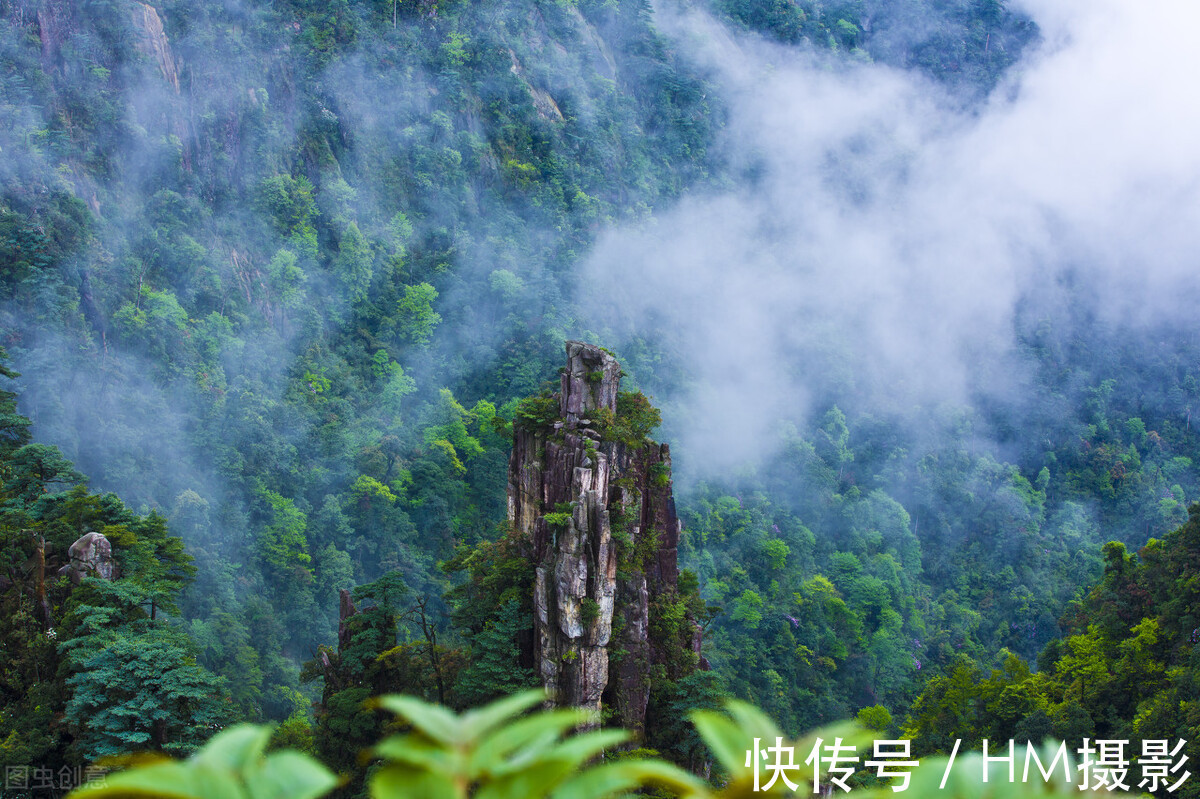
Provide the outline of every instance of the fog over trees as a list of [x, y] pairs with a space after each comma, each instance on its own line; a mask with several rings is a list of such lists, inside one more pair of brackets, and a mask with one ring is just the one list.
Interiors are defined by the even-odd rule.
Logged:
[[[379, 693], [409, 693], [462, 710], [535, 684], [534, 558], [507, 526], [513, 425], [553, 425], [565, 340], [605, 346], [622, 364], [624, 399], [604, 431], [670, 443], [671, 507], [682, 522], [674, 625], [646, 635], [683, 640], [683, 620], [704, 628], [696, 664], [651, 670], [644, 746], [698, 773], [709, 760], [685, 714], [735, 696], [756, 704], [791, 736], [863, 711], [930, 754], [956, 736], [1191, 736], [1192, 612], [1183, 605], [1200, 475], [1192, 411], [1200, 400], [1200, 345], [1192, 319], [1200, 238], [1200, 149], [1188, 82], [1200, 64], [1188, 37], [1199, 12], [1186, 2], [683, 0], [227, 0], [223, 2], [0, 0], [0, 449], [0, 759], [6, 765], [83, 766], [104, 755], [147, 748], [183, 755], [235, 721], [282, 723], [276, 735], [364, 784], [358, 752], [378, 742], [385, 718], [361, 703]], [[111, 543], [110, 578], [72, 574], [72, 545], [93, 531]], [[564, 524], [572, 507], [542, 510]]]

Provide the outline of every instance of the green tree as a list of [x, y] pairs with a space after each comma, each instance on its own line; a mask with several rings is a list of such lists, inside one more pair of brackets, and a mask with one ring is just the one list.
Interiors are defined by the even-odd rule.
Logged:
[[373, 261], [374, 257], [370, 244], [354, 222], [350, 222], [343, 230], [337, 253], [333, 261], [333, 269], [352, 303], [360, 303], [367, 299], [374, 271]]
[[311, 562], [306, 534], [307, 526], [307, 515], [295, 507], [293, 501], [269, 490], [263, 490], [260, 496], [267, 506], [270, 520], [260, 533], [256, 545], [257, 553], [271, 579], [281, 582], [295, 577], [297, 571], [308, 573]]
[[192, 643], [182, 632], [172, 626], [152, 623], [142, 610], [147, 603], [146, 595], [126, 579], [112, 583], [89, 577], [87, 591], [80, 591], [66, 626], [73, 633], [60, 645], [69, 675], [65, 681], [71, 695], [65, 707], [66, 720], [73, 733], [75, 749], [87, 760], [139, 750], [185, 753], [200, 745], [216, 729], [229, 721], [231, 708], [226, 683], [197, 664]]
[[535, 686], [537, 682], [532, 668], [522, 667], [518, 636], [530, 628], [529, 614], [522, 610], [519, 602], [516, 598], [503, 602], [496, 617], [487, 624], [481, 632], [475, 635], [471, 646], [470, 665], [462, 672], [456, 688], [461, 700], [466, 706], [475, 706]]
[[34, 503], [48, 493], [63, 490], [86, 482], [85, 476], [75, 469], [56, 447], [35, 443], [30, 443], [17, 448], [6, 461], [5, 481], [1, 490], [13, 508], [31, 509]]
[[438, 293], [434, 287], [426, 282], [418, 284], [405, 286], [403, 296], [398, 302], [396, 308], [395, 334], [398, 339], [417, 345], [427, 344], [432, 337], [434, 330], [443, 318], [433, 310], [432, 304], [438, 297]]

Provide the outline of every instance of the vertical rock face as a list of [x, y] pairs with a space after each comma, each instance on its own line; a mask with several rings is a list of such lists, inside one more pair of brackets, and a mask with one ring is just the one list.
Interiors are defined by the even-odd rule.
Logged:
[[638, 728], [644, 723], [649, 695], [649, 670], [663, 654], [650, 637], [652, 596], [675, 595], [677, 578], [676, 555], [680, 531], [671, 489], [669, 447], [651, 442], [619, 412], [620, 365], [607, 351], [580, 342], [569, 342], [558, 395], [533, 401], [514, 422], [514, 445], [509, 467], [509, 517], [515, 530], [530, 542], [535, 564], [534, 604], [535, 628], [534, 658], [542, 681], [556, 703], [600, 711], [603, 702], [613, 708], [624, 726]]
[[163, 77], [172, 87], [175, 93], [179, 95], [180, 89], [178, 67], [172, 53], [160, 16], [154, 7], [140, 2], [135, 2], [132, 6], [132, 19], [141, 36], [135, 44], [142, 53], [154, 59]]

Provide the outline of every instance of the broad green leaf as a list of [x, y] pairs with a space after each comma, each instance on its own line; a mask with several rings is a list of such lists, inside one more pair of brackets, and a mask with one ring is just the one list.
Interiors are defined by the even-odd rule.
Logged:
[[204, 799], [219, 799], [239, 797], [249, 797], [242, 782], [237, 774], [224, 769], [214, 769], [194, 762], [190, 767], [192, 784], [196, 792], [195, 795]]
[[216, 735], [188, 761], [157, 760], [108, 776], [103, 780], [83, 786], [71, 795], [81, 797], [167, 797], [171, 799], [317, 799], [337, 785], [337, 779], [330, 771], [313, 759], [298, 752], [286, 750], [262, 756], [271, 733], [271, 727], [260, 725], [238, 725]]
[[656, 760], [630, 760], [610, 763], [586, 770], [555, 789], [551, 795], [552, 799], [596, 799], [626, 792], [647, 785], [653, 785], [664, 788], [679, 796], [700, 798], [711, 796], [708, 785], [693, 775], [671, 764]]
[[106, 776], [103, 780], [85, 784], [70, 794], [71, 799], [98, 799], [102, 797], [163, 797], [167, 799], [242, 799], [247, 796], [239, 781], [233, 773], [222, 769], [215, 769], [192, 762], [165, 761]]
[[531, 767], [500, 776], [483, 784], [473, 795], [473, 799], [532, 799], [545, 796], [552, 789], [578, 770], [578, 764], [560, 760], [540, 760]]
[[753, 736], [747, 738], [746, 733], [724, 714], [714, 711], [698, 710], [691, 714], [692, 722], [709, 748], [730, 774], [738, 774], [745, 770], [746, 753], [753, 747]]
[[827, 726], [814, 731], [795, 742], [795, 749], [798, 756], [802, 749], [806, 757], [819, 738], [827, 744], [840, 737], [846, 743], [861, 746], [873, 740], [873, 733], [863, 728], [854, 722], [846, 721]]
[[262, 757], [272, 733], [271, 727], [266, 725], [240, 724], [223, 730], [212, 737], [192, 758], [194, 762], [201, 763], [216, 769], [226, 769], [236, 773]]
[[252, 764], [246, 771], [245, 780], [250, 799], [315, 799], [331, 791], [338, 783], [337, 777], [323, 765], [302, 753], [291, 750], [284, 750], [269, 754], [261, 764]]
[[458, 773], [464, 769], [463, 756], [458, 750], [446, 747], [430, 741], [419, 734], [388, 737], [372, 750], [376, 756], [389, 760], [407, 764], [419, 768], [446, 773]]
[[726, 710], [744, 734], [749, 735], [749, 739], [746, 744], [745, 749], [749, 749], [753, 738], [757, 737], [774, 742], [775, 737], [785, 737], [776, 724], [759, 709], [743, 701], [737, 700], [731, 700], [726, 703]]
[[[620, 729], [600, 730], [574, 735], [549, 749], [543, 754], [537, 755], [537, 760], [561, 760], [582, 765], [606, 749], [613, 747], [629, 739], [630, 732]], [[523, 759], [519, 757], [512, 762], [518, 763]]]
[[465, 739], [471, 741], [478, 740], [495, 727], [510, 718], [518, 715], [546, 699], [545, 692], [541, 690], [530, 690], [497, 700], [481, 708], [466, 712], [458, 721]]
[[810, 733], [803, 738], [789, 744], [794, 750], [795, 762], [799, 764], [800, 768], [789, 777], [794, 781], [802, 780], [811, 783], [815, 781], [812, 767], [805, 762], [820, 739], [822, 748], [833, 744], [840, 737], [843, 744], [856, 747], [861, 759], [865, 761], [872, 752], [873, 733], [865, 729], [855, 722], [846, 721], [824, 727]]
[[411, 696], [394, 694], [379, 697], [376, 701], [378, 705], [396, 714], [433, 739], [449, 745], [460, 745], [462, 736], [459, 718], [455, 714], [438, 705], [421, 700]]
[[451, 774], [419, 770], [398, 764], [389, 764], [376, 771], [370, 779], [369, 790], [371, 799], [462, 799], [466, 796], [466, 791], [459, 791]]
[[566, 732], [587, 720], [588, 712], [577, 709], [560, 709], [538, 713], [522, 718], [512, 723], [478, 743], [468, 762], [469, 773], [473, 775], [489, 772], [497, 768], [510, 753], [517, 749], [530, 754], [544, 751], [551, 746]]
[[552, 799], [596, 799], [630, 791], [639, 787], [643, 784], [639, 776], [627, 770], [614, 768], [619, 764], [609, 764], [587, 770], [569, 780], [555, 789], [551, 795]]

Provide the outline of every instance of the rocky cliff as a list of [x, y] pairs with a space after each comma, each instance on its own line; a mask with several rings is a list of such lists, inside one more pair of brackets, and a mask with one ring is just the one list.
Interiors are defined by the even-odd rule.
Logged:
[[135, 42], [136, 49], [156, 63], [165, 81], [170, 84], [176, 94], [180, 94], [180, 86], [177, 61], [174, 56], [160, 16], [154, 7], [140, 2], [134, 2], [131, 9], [133, 23], [140, 36]]
[[[509, 466], [509, 517], [516, 533], [530, 542], [535, 566], [534, 603], [535, 627], [534, 660], [542, 681], [555, 703], [600, 711], [603, 705], [614, 709], [622, 726], [640, 729], [645, 723], [653, 666], [662, 665], [665, 672], [691, 671], [699, 661], [699, 628], [678, 597], [677, 547], [681, 530], [673, 499], [669, 446], [648, 440], [659, 416], [642, 395], [620, 392], [621, 367], [609, 352], [580, 342], [567, 342], [567, 360], [558, 394], [525, 401], [514, 422], [514, 444]], [[674, 617], [669, 624], [658, 623], [665, 614]]]

